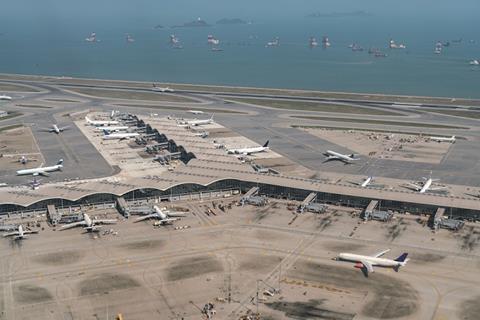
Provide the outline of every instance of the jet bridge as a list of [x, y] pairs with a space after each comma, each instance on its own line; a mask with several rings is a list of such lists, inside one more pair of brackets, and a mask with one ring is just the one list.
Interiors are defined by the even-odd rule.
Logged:
[[307, 206], [311, 204], [316, 198], [317, 197], [317, 193], [313, 192], [306, 197], [297, 209], [298, 214], [299, 213], [303, 213]]
[[257, 194], [258, 194], [259, 188], [257, 187], [253, 187], [248, 191], [246, 192], [244, 196], [240, 199], [240, 204], [243, 206], [249, 199]]
[[437, 231], [440, 227], [440, 225], [443, 219], [445, 211], [445, 208], [438, 208], [436, 212], [433, 216], [431, 216], [430, 224], [433, 230]]
[[47, 206], [47, 217], [49, 222], [54, 226], [56, 226], [59, 222], [61, 218], [62, 215], [57, 211], [55, 205], [51, 204]]
[[379, 201], [377, 200], [371, 200], [369, 204], [365, 210], [364, 209], [363, 215], [363, 219], [366, 221], [370, 219], [373, 212], [376, 208], [378, 205]]
[[130, 215], [130, 209], [127, 203], [123, 197], [119, 197], [116, 199], [115, 206], [116, 208], [119, 212], [121, 214], [126, 218], [128, 218]]

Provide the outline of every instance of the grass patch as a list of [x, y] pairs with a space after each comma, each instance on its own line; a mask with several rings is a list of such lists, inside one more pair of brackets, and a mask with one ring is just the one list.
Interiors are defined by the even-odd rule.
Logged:
[[11, 125], [3, 127], [0, 127], [0, 132], [2, 132], [18, 128], [23, 127], [23, 125], [21, 124], [14, 124], [16, 125]]
[[7, 83], [0, 83], [0, 91], [5, 92], [39, 92], [39, 90], [37, 90], [31, 87], [27, 86], [20, 85]]
[[96, 89], [84, 88], [69, 88], [68, 90], [78, 93], [96, 97], [109, 98], [117, 99], [140, 100], [159, 101], [174, 102], [197, 103], [197, 101], [192, 99], [187, 98], [175, 95], [161, 93], [147, 92], [143, 92], [123, 90]]
[[480, 119], [480, 111], [472, 111], [464, 110], [466, 111], [456, 110], [425, 110], [425, 111], [433, 113], [461, 117], [471, 119]]
[[53, 107], [40, 105], [23, 104], [16, 104], [17, 107], [35, 108], [45, 109], [49, 109]]
[[11, 112], [8, 112], [7, 116], [3, 117], [0, 117], [0, 121], [9, 119], [17, 117], [23, 115], [23, 113], [15, 111]]
[[403, 116], [402, 114], [383, 110], [364, 107], [358, 107], [343, 105], [326, 104], [315, 102], [302, 101], [282, 100], [265, 99], [247, 98], [233, 98], [235, 99], [228, 98], [228, 101], [240, 102], [241, 103], [247, 103], [262, 106], [280, 109], [311, 111], [329, 112], [338, 113], [361, 114], [379, 115], [396, 116]]
[[[151, 105], [129, 104], [118, 104], [119, 106], [132, 107], [146, 108], [157, 109], [163, 109], [170, 110], [185, 111], [192, 110], [192, 108], [179, 106], [171, 106]], [[240, 114], [248, 114], [244, 112], [230, 110], [205, 108], [201, 108], [201, 112], [202, 111], [206, 113], [221, 113]]]
[[[292, 128], [307, 129], [316, 129], [339, 130], [351, 130], [365, 132], [374, 132], [390, 134], [394, 133], [397, 134], [413, 135], [422, 136], [427, 136], [423, 132], [418, 132], [398, 130], [392, 130], [372, 129], [349, 127], [348, 128], [344, 127], [330, 126], [318, 126], [310, 125], [312, 126], [304, 125], [291, 125]], [[429, 132], [428, 136], [451, 137], [441, 133]], [[457, 140], [467, 140], [464, 136], [455, 136]]]
[[[308, 116], [292, 116], [292, 118], [295, 118], [311, 120], [331, 121], [338, 122], [357, 123], [374, 124], [396, 126], [417, 127], [422, 128], [428, 128], [451, 129], [470, 129], [466, 127], [455, 126], [436, 124], [432, 124], [412, 122], [402, 122], [383, 120], [358, 119], [340, 118], [328, 117]], [[312, 126], [299, 126], [301, 127], [305, 127], [307, 128]], [[316, 125], [312, 127], [317, 127]]]

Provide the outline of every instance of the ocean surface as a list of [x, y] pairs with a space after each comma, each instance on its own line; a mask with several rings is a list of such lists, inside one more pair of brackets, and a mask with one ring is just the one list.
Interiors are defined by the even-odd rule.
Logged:
[[[58, 23], [18, 24], [0, 25], [0, 72], [79, 77], [222, 85], [231, 85], [355, 92], [480, 98], [480, 67], [469, 66], [469, 60], [480, 59], [480, 22], [458, 20], [438, 24], [438, 20], [387, 18], [375, 15], [369, 17], [299, 18], [286, 21], [257, 22], [247, 25], [215, 25], [215, 20], [209, 22], [213, 26], [199, 28], [153, 29], [155, 24], [139, 20], [96, 23], [87, 22], [67, 24], [63, 21]], [[222, 52], [213, 52], [206, 43], [209, 33], [219, 39]], [[440, 55], [433, 54], [436, 40], [451, 42]], [[169, 44], [169, 34], [174, 34], [180, 39], [183, 49], [173, 49]], [[392, 50], [387, 48], [390, 38], [407, 46], [406, 50]], [[370, 47], [380, 48], [388, 57], [376, 58], [367, 52]], [[323, 35], [328, 35], [332, 46], [326, 50], [320, 46]], [[365, 52], [353, 52], [347, 46], [354, 42], [364, 48]], [[266, 43], [279, 36], [280, 46], [273, 48], [265, 47]], [[95, 31], [100, 42], [86, 43], [85, 38]], [[319, 46], [312, 49], [307, 45], [310, 36], [316, 36]], [[125, 33], [130, 33], [136, 42], [126, 43]], [[462, 38], [459, 44], [451, 40]]]

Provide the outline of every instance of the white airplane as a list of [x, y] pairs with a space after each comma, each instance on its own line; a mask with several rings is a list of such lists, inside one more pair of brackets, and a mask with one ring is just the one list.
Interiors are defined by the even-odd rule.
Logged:
[[96, 225], [105, 224], [116, 224], [118, 220], [114, 219], [91, 219], [88, 214], [84, 213], [83, 216], [83, 220], [81, 221], [76, 222], [64, 225], [59, 229], [60, 231], [76, 227], [82, 227], [89, 232], [98, 231], [100, 227]]
[[408, 183], [405, 187], [415, 190], [413, 191], [417, 191], [420, 193], [424, 193], [427, 191], [433, 191], [446, 190], [446, 187], [442, 186], [438, 187], [432, 187], [433, 182], [438, 181], [440, 180], [438, 179], [432, 179], [430, 174], [430, 178], [422, 177], [422, 179], [426, 182], [420, 182], [420, 184], [416, 183]]
[[17, 240], [25, 239], [27, 238], [26, 234], [36, 234], [39, 232], [35, 230], [24, 230], [22, 225], [19, 225], [17, 231], [6, 233], [3, 234], [3, 237], [15, 237], [12, 239]]
[[188, 110], [187, 112], [197, 115], [199, 114], [203, 114], [205, 112], [198, 110]]
[[447, 137], [437, 137], [433, 136], [429, 138], [430, 140], [435, 141], [441, 143], [439, 142], [444, 142], [455, 143], [456, 139], [456, 137], [455, 136]]
[[179, 217], [184, 217], [185, 215], [184, 213], [178, 212], [173, 212], [165, 211], [159, 208], [158, 206], [154, 205], [153, 208], [154, 212], [143, 216], [135, 220], [134, 222], [138, 222], [143, 221], [149, 219], [158, 219], [160, 224], [168, 224], [175, 221], [179, 220]]
[[161, 92], [163, 93], [168, 92], [173, 93], [174, 91], [174, 89], [167, 87], [169, 86], [165, 87], [157, 87], [154, 83], [153, 86], [152, 90], [155, 91]]
[[27, 158], [27, 157], [23, 155], [17, 160], [13, 162], [19, 162], [24, 165], [28, 163], [28, 162], [32, 162], [37, 161], [37, 159], [31, 158]]
[[5, 95], [0, 95], [0, 100], [2, 100], [11, 101], [12, 99], [12, 97]]
[[52, 126], [53, 127], [48, 129], [46, 128], [41, 129], [41, 131], [44, 131], [52, 133], [53, 132], [57, 134], [58, 134], [64, 131], [69, 129], [71, 127], [67, 126], [63, 127], [58, 127], [58, 125], [57, 124], [53, 124]]
[[129, 127], [127, 126], [102, 126], [104, 127], [99, 127], [95, 129], [98, 131], [103, 131], [101, 132], [109, 131], [107, 132], [125, 131], [129, 129]]
[[367, 276], [370, 273], [374, 272], [373, 266], [386, 267], [393, 268], [398, 273], [399, 268], [406, 265], [409, 260], [407, 257], [409, 253], [404, 253], [397, 258], [393, 260], [391, 259], [381, 258], [384, 254], [390, 251], [390, 249], [388, 249], [371, 256], [361, 255], [349, 253], [341, 253], [337, 256], [336, 260], [341, 261], [347, 261], [356, 263], [354, 268], [359, 268], [365, 271]]
[[227, 153], [231, 154], [235, 154], [248, 155], [261, 152], [268, 151], [269, 149], [268, 145], [269, 143], [268, 139], [265, 144], [263, 146], [255, 147], [244, 148], [234, 149], [229, 149], [228, 148]]
[[214, 122], [214, 119], [213, 121], [214, 114], [212, 114], [211, 118], [203, 120], [191, 120], [186, 122], [187, 125], [192, 126], [197, 126], [210, 124]]
[[31, 175], [36, 176], [40, 175], [47, 176], [49, 175], [48, 172], [52, 172], [60, 170], [63, 168], [63, 159], [60, 159], [57, 163], [56, 165], [46, 167], [42, 167], [43, 163], [40, 167], [36, 168], [18, 170], [16, 173], [18, 174], [16, 175]]
[[118, 139], [119, 140], [123, 140], [139, 136], [141, 134], [134, 132], [116, 133], [110, 133], [109, 131], [105, 130], [104, 129], [104, 134], [103, 139], [106, 140], [114, 140]]
[[363, 188], [367, 187], [370, 183], [374, 180], [372, 176], [368, 176], [366, 179], [365, 177], [362, 183], [355, 183], [358, 185]]
[[85, 119], [87, 123], [93, 126], [103, 126], [118, 125], [119, 123], [118, 121], [106, 120], [92, 120], [87, 116], [85, 116]]
[[350, 163], [352, 161], [356, 161], [361, 159], [357, 158], [355, 154], [347, 155], [339, 153], [329, 150], [328, 150], [323, 154], [327, 157], [325, 161], [325, 162], [333, 160], [338, 160], [342, 161], [346, 163]]

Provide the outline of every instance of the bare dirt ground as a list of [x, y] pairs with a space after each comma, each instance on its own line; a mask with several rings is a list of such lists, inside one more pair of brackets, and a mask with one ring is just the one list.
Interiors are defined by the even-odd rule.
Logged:
[[[29, 168], [33, 166], [38, 166], [44, 161], [30, 127], [20, 127], [10, 130], [0, 132], [0, 153], [3, 157], [0, 157], [0, 172], [3, 170], [18, 170], [24, 168], [24, 167]], [[32, 161], [33, 162], [22, 165], [19, 160], [23, 156]]]

